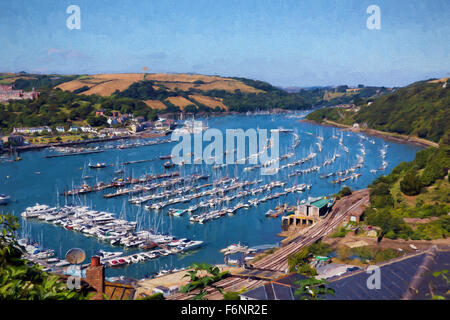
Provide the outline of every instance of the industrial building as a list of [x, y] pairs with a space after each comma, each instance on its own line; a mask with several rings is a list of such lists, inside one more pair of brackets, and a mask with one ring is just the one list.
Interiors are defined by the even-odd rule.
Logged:
[[317, 222], [320, 219], [326, 216], [331, 209], [333, 203], [332, 200], [325, 198], [315, 199], [310, 201], [303, 204], [298, 205], [295, 211], [292, 215], [282, 217], [282, 224], [283, 230], [287, 230], [290, 226], [301, 227], [305, 227], [310, 226]]

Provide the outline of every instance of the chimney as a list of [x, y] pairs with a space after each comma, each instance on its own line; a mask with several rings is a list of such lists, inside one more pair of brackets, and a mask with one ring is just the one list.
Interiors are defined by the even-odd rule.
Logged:
[[103, 300], [103, 294], [105, 290], [105, 271], [103, 266], [100, 261], [100, 257], [94, 255], [91, 259], [91, 265], [87, 268], [86, 273], [86, 280], [90, 286], [96, 290], [96, 294], [90, 298], [92, 300]]

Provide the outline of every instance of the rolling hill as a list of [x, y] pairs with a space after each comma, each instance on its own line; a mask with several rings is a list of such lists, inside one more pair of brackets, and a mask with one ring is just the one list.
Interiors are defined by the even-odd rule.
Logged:
[[255, 88], [235, 79], [212, 76], [188, 74], [131, 74], [103, 74], [88, 76], [81, 76], [76, 79], [60, 84], [55, 87], [62, 90], [89, 95], [95, 94], [105, 97], [113, 95], [114, 93], [126, 91], [131, 86], [142, 81], [147, 81], [151, 82], [153, 89], [158, 91], [165, 90], [170, 96], [164, 99], [151, 100], [153, 99], [144, 100], [148, 105], [157, 109], [162, 110], [166, 104], [178, 107], [182, 112], [186, 106], [203, 107], [214, 109], [218, 107], [223, 110], [229, 109], [221, 100], [208, 97], [200, 94], [190, 95], [183, 95], [183, 93], [189, 94], [193, 91], [202, 92], [207, 92], [215, 90], [233, 93], [237, 90], [244, 93], [263, 93], [264, 91]]

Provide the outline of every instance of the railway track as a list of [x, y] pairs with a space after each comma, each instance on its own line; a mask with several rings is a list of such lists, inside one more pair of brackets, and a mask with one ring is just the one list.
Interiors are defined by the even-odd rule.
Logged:
[[[369, 203], [369, 193], [367, 189], [355, 192], [349, 197], [336, 204], [335, 207], [327, 218], [319, 222], [301, 238], [299, 237], [286, 246], [278, 249], [277, 251], [254, 264], [254, 268], [276, 271], [286, 271], [288, 267], [288, 257], [320, 239], [334, 231], [344, 221], [348, 214], [356, 209], [360, 209]], [[219, 282], [215, 285], [221, 287], [227, 291], [227, 290], [245, 287], [248, 289], [254, 288], [254, 285], [246, 286], [247, 280], [234, 277], [230, 277]]]
[[319, 222], [302, 237], [292, 241], [291, 243], [279, 249], [271, 255], [255, 263], [254, 267], [277, 271], [286, 271], [287, 267], [288, 267], [287, 262], [289, 256], [299, 251], [305, 247], [317, 241], [335, 230], [344, 220], [349, 213], [367, 204], [369, 200], [369, 196], [368, 192], [363, 190], [354, 193], [352, 199], [343, 199], [344, 203], [340, 203], [330, 214], [327, 218]]
[[[302, 236], [293, 240], [287, 245], [280, 248], [272, 254], [255, 263], [253, 266], [256, 269], [261, 269], [273, 271], [280, 271], [285, 272], [288, 267], [288, 257], [331, 233], [343, 223], [348, 214], [356, 210], [362, 210], [369, 202], [369, 192], [367, 189], [354, 192], [353, 194], [337, 202], [333, 209], [327, 217], [319, 222]], [[207, 293], [209, 299], [221, 299], [221, 295], [216, 288], [219, 287], [226, 291], [237, 291], [245, 288], [248, 290], [255, 288], [268, 282], [264, 280], [256, 280], [244, 279], [240, 277], [235, 277], [231, 276], [214, 284], [215, 288], [211, 287], [206, 289]], [[182, 300], [190, 299], [195, 293], [188, 294], [177, 294], [169, 299]]]

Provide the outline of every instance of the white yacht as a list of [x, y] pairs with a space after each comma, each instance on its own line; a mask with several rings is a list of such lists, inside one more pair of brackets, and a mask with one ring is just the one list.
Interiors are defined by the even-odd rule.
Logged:
[[11, 197], [5, 194], [0, 194], [0, 205], [5, 205], [9, 203], [10, 198]]

